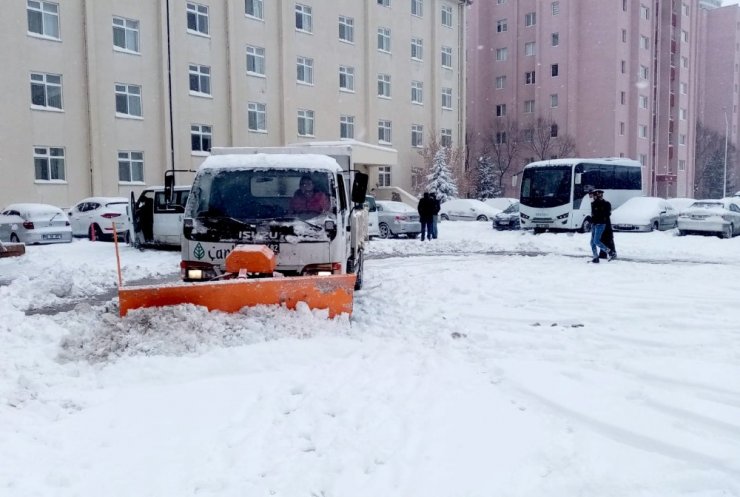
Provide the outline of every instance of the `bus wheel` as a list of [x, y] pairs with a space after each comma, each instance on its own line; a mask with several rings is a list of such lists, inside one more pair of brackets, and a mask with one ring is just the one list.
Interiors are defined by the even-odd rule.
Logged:
[[588, 233], [591, 231], [592, 225], [590, 218], [586, 218], [583, 222], [581, 227], [579, 231], [582, 233]]

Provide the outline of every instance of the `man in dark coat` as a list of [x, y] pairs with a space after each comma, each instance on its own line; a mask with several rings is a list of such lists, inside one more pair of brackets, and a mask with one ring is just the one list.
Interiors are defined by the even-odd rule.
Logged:
[[611, 204], [603, 198], [603, 190], [593, 190], [593, 196], [594, 200], [591, 204], [591, 219], [592, 223], [591, 240], [591, 247], [593, 255], [592, 263], [599, 263], [599, 250], [603, 250], [607, 255], [607, 259], [612, 260], [617, 254], [603, 243], [602, 238], [607, 225], [610, 224]]
[[430, 197], [432, 201], [433, 206], [432, 229], [432, 237], [437, 240], [438, 234], [438, 226], [439, 214], [441, 207], [440, 201], [437, 198], [434, 192], [430, 192]]
[[431, 198], [429, 193], [425, 192], [419, 202], [417, 209], [420, 217], [421, 227], [421, 240], [424, 241], [425, 237], [430, 240], [433, 238], [433, 230], [432, 226], [434, 211], [434, 202]]

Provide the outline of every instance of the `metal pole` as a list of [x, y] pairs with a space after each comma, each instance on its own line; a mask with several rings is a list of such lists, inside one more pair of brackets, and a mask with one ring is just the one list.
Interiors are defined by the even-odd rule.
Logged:
[[728, 140], [729, 128], [727, 114], [726, 110], [724, 110], [724, 115], [726, 127], [725, 130], [725, 136], [724, 159], [724, 166], [723, 171], [724, 169], [723, 180], [723, 199], [727, 196], [726, 188], [727, 182], [727, 162]]

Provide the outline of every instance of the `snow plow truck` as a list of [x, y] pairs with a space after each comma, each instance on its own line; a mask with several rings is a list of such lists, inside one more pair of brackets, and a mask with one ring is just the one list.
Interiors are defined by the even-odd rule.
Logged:
[[[236, 312], [246, 306], [265, 304], [281, 304], [294, 309], [299, 302], [305, 302], [310, 308], [327, 309], [330, 317], [352, 311], [353, 293], [363, 286], [364, 253], [367, 236], [367, 211], [363, 208], [368, 179], [366, 174], [341, 168], [335, 159], [328, 155], [313, 153], [304, 147], [270, 148], [215, 148], [196, 173], [184, 213], [181, 242], [181, 283], [158, 286], [119, 287], [120, 314], [124, 315], [131, 309], [190, 303], [228, 312]], [[165, 177], [165, 187], [170, 193], [174, 185], [174, 175]]]

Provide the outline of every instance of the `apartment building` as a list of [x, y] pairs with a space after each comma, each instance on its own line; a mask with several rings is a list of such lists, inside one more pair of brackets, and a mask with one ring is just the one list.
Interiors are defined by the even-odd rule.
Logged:
[[[514, 177], [529, 160], [558, 156], [557, 147], [538, 158], [527, 145], [529, 133], [539, 120], [549, 124], [553, 138], [571, 137], [573, 144], [570, 156], [620, 156], [638, 160], [644, 165], [643, 182], [645, 193], [670, 197], [691, 195], [693, 182], [693, 164], [697, 93], [698, 1], [649, 2], [644, 0], [592, 1], [487, 0], [474, 3], [469, 19], [468, 132], [472, 138], [470, 146], [482, 149], [484, 140], [499, 139], [500, 134], [490, 132], [499, 128], [502, 122], [513, 123], [523, 133], [516, 167], [508, 174]], [[507, 181], [510, 195], [516, 193], [515, 181]]]
[[371, 184], [412, 189], [412, 172], [423, 165], [419, 152], [432, 136], [450, 146], [461, 144], [465, 123], [465, 22], [468, 0], [152, 0], [144, 2], [133, 0], [15, 0], [6, 3], [0, 21], [0, 37], [7, 48], [0, 57], [3, 69], [0, 132], [0, 203], [35, 201], [67, 206], [88, 195], [126, 195], [148, 184], [160, 184], [166, 168], [195, 169], [214, 146], [278, 146], [301, 142], [352, 139], [398, 150], [398, 165], [371, 169]]

